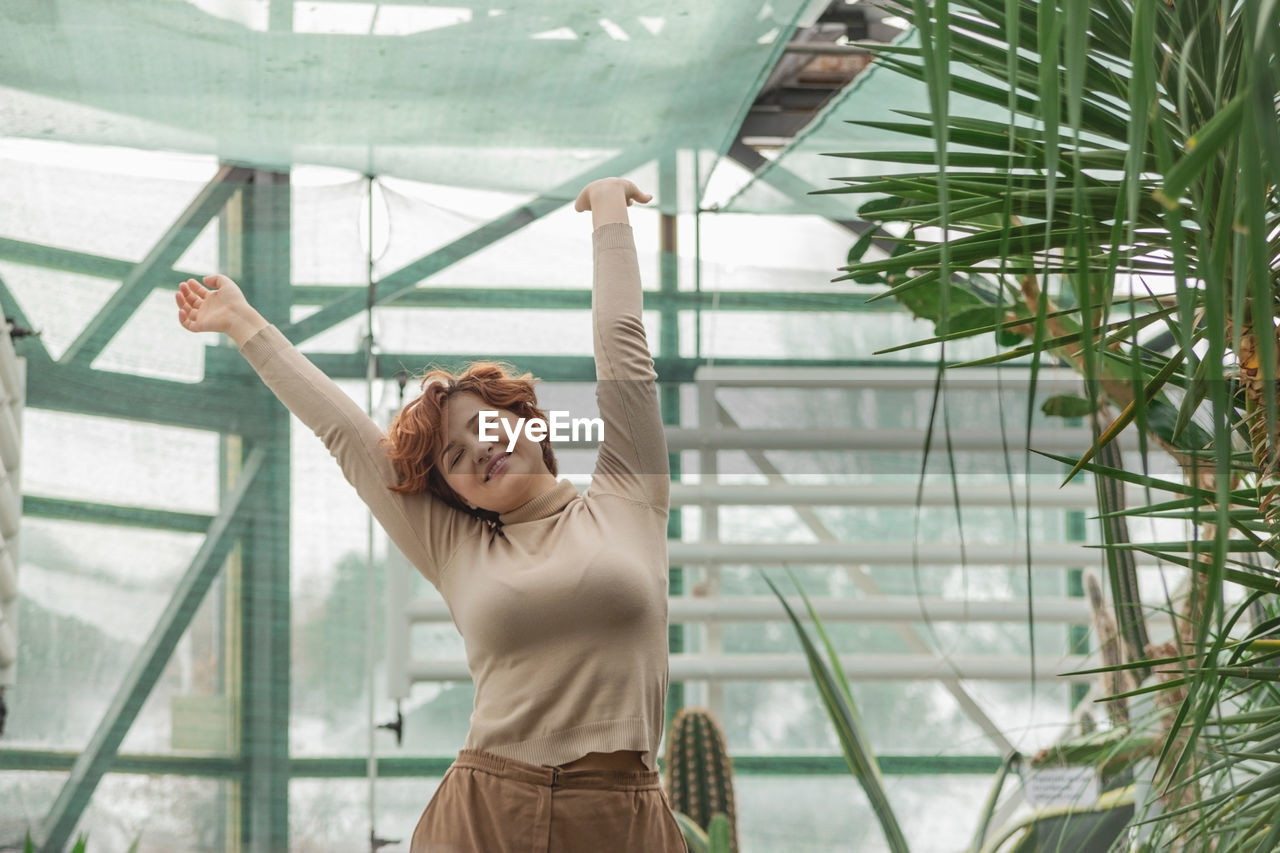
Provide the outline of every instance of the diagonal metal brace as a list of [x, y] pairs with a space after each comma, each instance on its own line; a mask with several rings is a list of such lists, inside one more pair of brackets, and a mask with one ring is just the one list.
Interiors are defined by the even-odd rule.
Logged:
[[[584, 184], [598, 178], [627, 173], [651, 157], [652, 147], [628, 150], [549, 190], [545, 193], [393, 272], [374, 283], [372, 299], [373, 304], [385, 303], [414, 289], [419, 282], [457, 262], [484, 249], [575, 199]], [[366, 309], [371, 301], [366, 292], [355, 292], [340, 298], [316, 312], [282, 329], [287, 338], [296, 345], [340, 323]]]
[[216, 175], [197, 195], [143, 260], [134, 266], [121, 285], [66, 351], [59, 361], [90, 365], [155, 288], [157, 278], [166, 276], [212, 218], [218, 214], [232, 194], [248, 181], [250, 171], [244, 167], [223, 166]]
[[78, 757], [65, 784], [41, 826], [37, 849], [43, 853], [62, 853], [101, 777], [109, 770], [121, 743], [166, 665], [178, 641], [187, 628], [245, 524], [252, 502], [246, 500], [265, 465], [266, 451], [259, 446], [249, 454], [236, 485], [227, 497], [226, 503], [210, 525], [204, 542], [175, 588], [173, 596], [143, 646], [85, 749]]

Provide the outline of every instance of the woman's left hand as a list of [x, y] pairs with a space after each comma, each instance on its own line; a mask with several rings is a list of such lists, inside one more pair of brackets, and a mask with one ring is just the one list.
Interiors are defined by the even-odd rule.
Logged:
[[575, 211], [580, 212], [592, 210], [592, 199], [595, 194], [603, 192], [622, 192], [628, 206], [634, 201], [638, 201], [643, 204], [652, 200], [652, 196], [640, 190], [634, 182], [626, 179], [615, 177], [610, 177], [596, 180], [587, 185], [581, 192], [575, 202]]

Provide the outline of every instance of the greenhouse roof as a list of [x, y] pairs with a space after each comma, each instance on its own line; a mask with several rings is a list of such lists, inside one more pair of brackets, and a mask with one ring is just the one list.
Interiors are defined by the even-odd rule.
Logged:
[[[934, 139], [909, 136], [879, 127], [868, 127], [858, 122], [895, 123], [910, 122], [912, 113], [927, 122], [930, 108], [925, 84], [880, 63], [874, 63], [827, 104], [800, 133], [768, 163], [762, 166], [731, 198], [717, 208], [719, 212], [770, 215], [817, 215], [838, 221], [855, 219], [861, 204], [873, 197], [862, 194], [833, 193], [848, 178], [868, 178], [885, 174], [925, 171], [927, 167], [849, 157], [850, 152], [932, 152]], [[947, 104], [951, 115], [1005, 121], [1009, 119], [982, 101], [950, 91]], [[919, 46], [919, 33], [911, 28], [895, 41], [895, 45], [911, 49]], [[980, 78], [972, 69], [952, 63], [951, 74]], [[964, 151], [967, 147], [951, 143], [950, 151]]]
[[217, 155], [223, 162], [280, 170], [302, 163], [461, 187], [548, 194], [598, 168], [620, 175], [661, 153], [695, 149], [708, 166], [700, 171], [701, 190], [716, 158], [724, 152], [809, 1], [767, 0], [748, 6], [727, 0], [636, 5], [618, 0], [565, 0], [552, 4], [453, 4], [231, 0], [66, 0], [56, 3], [0, 3], [7, 47], [0, 55], [0, 120], [10, 136]]

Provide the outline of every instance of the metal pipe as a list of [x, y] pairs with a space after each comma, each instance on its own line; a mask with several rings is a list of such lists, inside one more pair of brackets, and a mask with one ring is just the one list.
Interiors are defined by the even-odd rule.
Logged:
[[[668, 427], [665, 431], [669, 451], [762, 450], [829, 451], [896, 451], [919, 454], [923, 445], [924, 432], [905, 429], [851, 429], [829, 428], [812, 429], [801, 427], [786, 429], [714, 429]], [[985, 452], [1019, 451], [1026, 447], [1026, 438], [1020, 431], [1013, 431], [1002, 437], [999, 430], [987, 429], [952, 430], [951, 445], [957, 451]], [[1071, 453], [1084, 451], [1090, 443], [1087, 434], [1079, 429], [1050, 428], [1032, 432], [1029, 445], [1038, 450]], [[556, 450], [597, 449], [599, 442], [580, 440], [556, 441]], [[1124, 450], [1138, 450], [1137, 440], [1127, 432], [1116, 439]], [[943, 452], [943, 438], [936, 435], [933, 445], [935, 452]], [[1056, 464], [1048, 460], [1043, 460], [1046, 465]]]
[[[1024, 682], [1031, 674], [1029, 658], [1007, 655], [962, 655], [943, 658], [931, 655], [883, 654], [879, 655], [845, 655], [841, 662], [849, 679], [887, 681], [948, 679], [953, 678]], [[670, 681], [701, 680], [715, 681], [764, 680], [804, 681], [812, 678], [807, 657], [802, 654], [738, 654], [716, 655], [672, 654], [670, 658]], [[410, 677], [415, 681], [471, 681], [465, 658], [414, 659], [409, 662]], [[1071, 656], [1055, 659], [1037, 656], [1034, 678], [1041, 681], [1089, 681], [1097, 676], [1073, 673], [1094, 664], [1087, 657]]]
[[[927, 621], [980, 623], [989, 622], [1025, 622], [1028, 612], [1026, 599], [970, 601], [935, 598], [895, 597], [848, 599], [810, 598], [822, 622], [920, 622]], [[772, 596], [727, 598], [674, 596], [669, 599], [669, 622], [678, 623], [724, 621], [745, 622], [782, 621], [788, 619], [778, 599]], [[1090, 621], [1090, 610], [1083, 598], [1047, 598], [1034, 600], [1034, 615], [1037, 623], [1053, 622], [1073, 624]], [[405, 611], [411, 623], [449, 623], [453, 618], [444, 600], [428, 598], [414, 598], [407, 603]], [[787, 597], [788, 603], [803, 621], [808, 621], [808, 611], [800, 597]]]
[[[911, 541], [891, 542], [774, 543], [768, 542], [711, 543], [671, 542], [667, 546], [671, 565], [731, 563], [750, 565], [781, 563], [798, 564], [817, 564], [840, 563], [887, 566], [909, 566], [916, 563], [928, 566], [959, 566], [962, 562], [961, 546], [957, 543], [924, 543], [914, 547]], [[1031, 545], [1030, 565], [1038, 569], [1057, 569], [1102, 565], [1105, 556], [1101, 549], [1087, 547], [1084, 543], [1054, 542]], [[963, 552], [963, 564], [970, 567], [1025, 566], [1029, 558], [1022, 543], [966, 543]], [[1139, 552], [1136, 556], [1139, 566], [1158, 566], [1156, 558]]]
[[801, 54], [830, 55], [873, 55], [869, 49], [853, 45], [828, 43], [789, 42], [784, 49], [784, 53]]
[[[917, 487], [915, 483], [889, 484], [876, 482], [863, 484], [730, 484], [672, 483], [669, 497], [673, 506], [696, 505], [709, 502], [722, 506], [783, 506], [806, 505], [863, 507], [914, 507], [918, 499], [923, 506], [954, 506], [954, 498], [950, 482], [929, 483], [917, 499]], [[1018, 482], [1011, 486], [1000, 483], [966, 484], [961, 476], [958, 487], [962, 507], [1025, 507], [1029, 501], [1033, 509], [1096, 509], [1096, 494], [1092, 487], [1079, 486], [1033, 485], [1028, 489]]]
[[[694, 381], [721, 387], [767, 387], [876, 390], [920, 390], [932, 392], [936, 374], [936, 369], [914, 367], [855, 368], [833, 367], [825, 368], [765, 367], [726, 365], [711, 365], [698, 367], [694, 373]], [[944, 373], [944, 390], [1025, 390], [1025, 383], [1029, 376], [1029, 368], [1004, 367], [999, 370], [992, 368], [970, 368]], [[1037, 375], [1036, 386], [1038, 390], [1062, 390], [1083, 389], [1083, 381], [1079, 374], [1065, 368], [1047, 369], [1042, 368]]]

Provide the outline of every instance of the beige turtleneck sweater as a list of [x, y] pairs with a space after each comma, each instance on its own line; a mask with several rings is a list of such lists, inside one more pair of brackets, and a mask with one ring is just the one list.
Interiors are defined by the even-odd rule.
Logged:
[[440, 591], [462, 636], [476, 693], [466, 746], [537, 764], [560, 765], [590, 752], [640, 751], [648, 769], [656, 769], [669, 679], [667, 525], [669, 502], [669, 466], [652, 360], [642, 324], [642, 290], [632, 228], [628, 223], [607, 223], [594, 230], [593, 322], [599, 413], [605, 427], [592, 480], [583, 496], [566, 478], [532, 500], [501, 516], [505, 537], [490, 536], [484, 524], [427, 494], [403, 496], [389, 490], [396, 476], [379, 443], [383, 432], [356, 404], [270, 325], [244, 343], [241, 352], [277, 397], [325, 443], [349, 481], [408, 560]]

